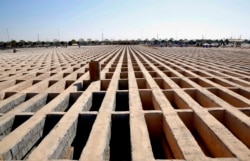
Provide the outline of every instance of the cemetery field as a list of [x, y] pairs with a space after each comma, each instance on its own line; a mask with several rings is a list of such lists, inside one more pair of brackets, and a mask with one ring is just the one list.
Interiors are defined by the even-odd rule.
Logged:
[[[0, 50], [0, 160], [56, 161], [65, 160], [96, 161], [122, 161], [189, 160], [229, 161], [250, 160], [250, 50], [233, 48], [165, 48], [141, 46], [108, 46], [89, 46], [61, 48], [40, 48], [20, 49], [15, 53], [11, 50]], [[89, 64], [92, 60], [98, 62], [99, 66], [90, 68]], [[90, 73], [95, 73], [99, 79], [95, 80], [90, 79]]]

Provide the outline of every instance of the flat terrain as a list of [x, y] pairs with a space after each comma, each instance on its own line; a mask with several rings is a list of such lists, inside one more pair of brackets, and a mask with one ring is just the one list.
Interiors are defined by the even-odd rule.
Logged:
[[[199, 48], [155, 48], [140, 46], [92, 46], [88, 47], [21, 49], [16, 54], [9, 50], [0, 51], [0, 160], [19, 160], [38, 161], [55, 160], [106, 161], [124, 161], [185, 160], [206, 160], [227, 161], [250, 160], [250, 50], [245, 49]], [[101, 70], [101, 80], [90, 82], [89, 65], [90, 60], [99, 61]]]

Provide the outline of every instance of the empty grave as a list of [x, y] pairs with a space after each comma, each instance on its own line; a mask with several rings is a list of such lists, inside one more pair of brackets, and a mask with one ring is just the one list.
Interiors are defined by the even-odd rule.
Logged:
[[134, 72], [135, 76], [135, 78], [144, 78], [144, 76], [142, 72]]
[[190, 95], [188, 96], [191, 96], [197, 103], [203, 107], [207, 108], [218, 107], [219, 107], [219, 105], [215, 103], [212, 99], [208, 97], [204, 94], [198, 90], [194, 90], [190, 89], [189, 90], [185, 90], [186, 93]]
[[15, 116], [13, 124], [12, 123], [11, 131], [13, 131], [22, 124], [29, 119], [32, 115], [33, 114], [20, 114]]
[[105, 78], [108, 79], [112, 79], [113, 73], [114, 72], [108, 72], [107, 74], [106, 72]]
[[73, 85], [77, 87], [77, 91], [85, 91], [87, 89], [91, 82], [90, 80], [83, 80], [82, 83], [77, 83]]
[[192, 78], [194, 77], [190, 78], [189, 79], [194, 82], [200, 86], [204, 88], [206, 88], [215, 87], [213, 86], [209, 83], [199, 78]]
[[154, 79], [157, 84], [159, 87], [159, 88], [164, 89], [171, 89], [171, 86], [168, 84], [162, 79], [156, 78], [158, 79]]
[[60, 120], [63, 116], [62, 114], [48, 114], [45, 119], [44, 127], [43, 127], [42, 131], [42, 135], [32, 148], [26, 153], [22, 159], [23, 160], [27, 159], [30, 154], [42, 141], [50, 132]]
[[78, 122], [77, 126], [76, 135], [71, 145], [71, 146], [73, 149], [73, 157], [72, 159], [76, 160], [80, 159], [80, 156], [87, 142], [87, 141], [92, 129], [92, 127], [96, 118], [96, 115], [94, 114], [80, 114], [78, 117]]
[[125, 92], [116, 92], [116, 104], [115, 111], [129, 111], [129, 93], [124, 91]]
[[70, 86], [76, 81], [74, 80], [67, 80], [65, 83], [65, 89], [66, 89]]
[[187, 77], [193, 77], [194, 75], [193, 74], [186, 71], [179, 70], [178, 72], [184, 76]]
[[228, 83], [227, 83], [216, 78], [206, 78], [209, 80], [215, 83], [225, 87], [234, 87]]
[[[248, 83], [246, 83], [242, 81], [232, 78], [223, 78], [229, 81], [240, 85], [241, 86], [246, 87], [250, 87], [250, 84]], [[249, 82], [249, 78], [244, 78], [242, 79]]]
[[129, 86], [128, 79], [122, 79], [118, 80], [118, 90], [128, 90]]
[[132, 159], [131, 152], [130, 130], [130, 126], [129, 115], [127, 114], [114, 114], [112, 115], [111, 128], [111, 135], [109, 145], [110, 153], [109, 151], [110, 157], [109, 161], [121, 161], [128, 160], [128, 161]]
[[250, 117], [250, 109], [241, 109], [240, 111], [246, 115], [246, 116]]
[[4, 100], [12, 96], [18, 92], [5, 92], [3, 98], [0, 99], [3, 100]]
[[249, 104], [246, 103], [231, 95], [219, 89], [215, 88], [210, 88], [212, 89], [207, 89], [212, 93], [226, 102], [230, 104], [235, 107], [249, 107]]
[[167, 90], [163, 91], [163, 93], [171, 105], [174, 109], [188, 109], [190, 108], [184, 100], [176, 93], [175, 92], [175, 91], [170, 90]]
[[92, 94], [92, 104], [89, 110], [90, 111], [99, 111], [100, 108], [103, 100], [105, 96], [106, 93], [104, 92], [95, 92], [93, 93]]
[[121, 72], [120, 74], [120, 78], [123, 79], [128, 79], [128, 72]]
[[250, 91], [246, 90], [247, 89], [235, 88], [227, 88], [229, 89], [237, 94], [238, 94], [248, 99], [250, 99]]
[[4, 96], [8, 97], [3, 99], [5, 99], [10, 98], [8, 99], [12, 99], [11, 100], [1, 106], [0, 107], [0, 112], [5, 113], [6, 113], [13, 109], [17, 106], [29, 100], [36, 95], [38, 94], [36, 93], [32, 93], [18, 94], [14, 96], [18, 96], [16, 97], [13, 98], [13, 100], [11, 96], [15, 94], [16, 93], [6, 93], [4, 94], [8, 94]]
[[192, 86], [188, 83], [182, 79], [180, 78], [172, 78], [173, 81], [181, 88], [193, 88], [193, 86]]
[[139, 90], [140, 99], [142, 104], [143, 110], [160, 110], [160, 106], [159, 105], [155, 99], [155, 95], [154, 97], [151, 90]]
[[81, 96], [82, 92], [76, 92], [74, 93], [70, 93], [68, 97], [67, 98], [69, 99], [66, 100], [67, 102], [65, 106], [66, 107], [62, 107], [61, 110], [65, 112], [67, 112], [74, 104], [80, 96]]
[[250, 136], [248, 135], [249, 131], [249, 130], [243, 123], [238, 120], [236, 116], [232, 115], [231, 113], [226, 110], [212, 110], [210, 111], [209, 111], [214, 117], [234, 135], [240, 140], [249, 148], [250, 148]]
[[183, 159], [181, 158], [175, 158], [174, 153], [174, 152], [171, 148], [170, 144], [167, 139], [166, 132], [164, 129], [165, 123], [164, 123], [162, 114], [158, 113], [147, 113], [149, 114], [145, 114], [145, 119], [148, 131], [150, 141], [152, 150], [155, 159]]
[[150, 88], [146, 80], [147, 79], [136, 79], [137, 85], [139, 90], [140, 89], [150, 89]]
[[102, 91], [106, 91], [108, 89], [110, 82], [110, 80], [108, 79], [106, 80], [101, 80], [101, 85], [100, 83], [101, 89]]
[[159, 74], [156, 72], [149, 72], [150, 75], [154, 78], [160, 78]]
[[192, 71], [192, 73], [194, 73], [202, 77], [210, 77], [210, 75], [203, 73], [205, 72], [197, 71]]
[[[206, 127], [199, 117], [198, 117], [192, 112], [178, 112], [178, 114], [181, 119], [186, 126], [189, 130], [205, 155], [208, 157], [215, 158], [232, 158], [233, 156], [233, 154], [227, 149], [223, 143], [218, 140], [217, 141], [216, 135], [212, 132], [211, 132], [209, 128]], [[219, 146], [214, 146], [214, 144], [218, 145]]]

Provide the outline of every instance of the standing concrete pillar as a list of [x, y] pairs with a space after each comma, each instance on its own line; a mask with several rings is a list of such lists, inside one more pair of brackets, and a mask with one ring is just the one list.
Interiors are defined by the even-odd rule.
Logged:
[[95, 81], [100, 80], [100, 68], [101, 70], [100, 65], [98, 61], [90, 61], [89, 66], [90, 80], [91, 81]]

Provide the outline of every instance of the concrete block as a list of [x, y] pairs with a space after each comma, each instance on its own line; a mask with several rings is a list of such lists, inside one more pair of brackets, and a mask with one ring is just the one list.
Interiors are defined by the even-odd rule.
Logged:
[[90, 61], [89, 66], [90, 79], [91, 81], [95, 81], [100, 80], [100, 74], [101, 70], [100, 65], [98, 61]]

